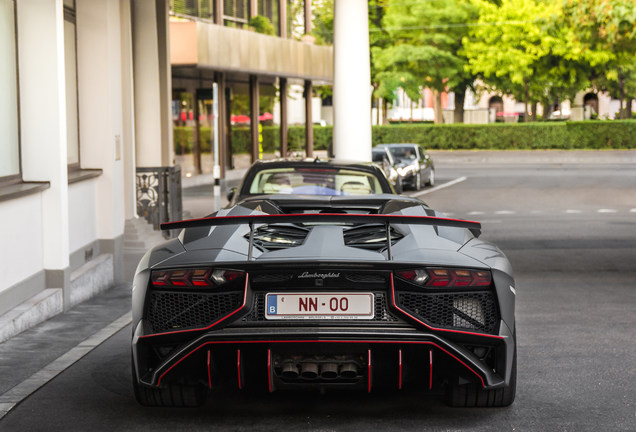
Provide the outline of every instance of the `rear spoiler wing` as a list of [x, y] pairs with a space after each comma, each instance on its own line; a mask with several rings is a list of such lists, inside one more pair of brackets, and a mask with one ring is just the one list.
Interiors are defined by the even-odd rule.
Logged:
[[161, 230], [167, 230], [214, 226], [248, 224], [250, 228], [248, 259], [251, 259], [253, 243], [254, 224], [293, 223], [383, 223], [387, 233], [387, 247], [388, 259], [391, 260], [391, 245], [390, 224], [423, 225], [462, 228], [469, 229], [477, 238], [481, 232], [481, 226], [479, 222], [428, 216], [408, 216], [402, 215], [368, 214], [322, 213], [302, 213], [300, 214], [276, 214], [233, 216], [221, 216], [162, 223]]

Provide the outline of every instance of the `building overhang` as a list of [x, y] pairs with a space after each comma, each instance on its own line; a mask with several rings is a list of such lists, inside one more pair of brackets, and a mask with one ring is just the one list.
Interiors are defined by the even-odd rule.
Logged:
[[170, 45], [171, 63], [173, 67], [184, 68], [191, 67], [199, 69], [234, 72], [309, 80], [322, 83], [333, 83], [333, 47], [316, 45], [257, 33], [198, 21], [180, 22], [170, 22]]

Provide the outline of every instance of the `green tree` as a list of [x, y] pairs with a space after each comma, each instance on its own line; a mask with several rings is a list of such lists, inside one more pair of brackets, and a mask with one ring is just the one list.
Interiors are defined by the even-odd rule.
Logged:
[[315, 43], [322, 45], [333, 45], [333, 28], [334, 6], [334, 0], [312, 0], [312, 34], [315, 38]]
[[[468, 23], [475, 19], [476, 9], [469, 0], [434, 0], [422, 2], [405, 2], [401, 1], [387, 2], [382, 23], [382, 30], [386, 35], [384, 46], [372, 48], [374, 64], [378, 71], [378, 76], [383, 78], [386, 83], [383, 88], [392, 91], [390, 83], [395, 83], [397, 79], [405, 84], [401, 85], [412, 100], [419, 100], [419, 86], [428, 87], [434, 92], [436, 112], [436, 123], [444, 122], [441, 115], [441, 93], [449, 89], [459, 95], [456, 105], [463, 109], [463, 96], [467, 87], [475, 80], [471, 71], [465, 67], [467, 59], [460, 53], [462, 37], [467, 34]], [[417, 95], [415, 90], [418, 86]]]
[[267, 17], [260, 15], [256, 15], [249, 20], [248, 25], [254, 29], [258, 33], [269, 35], [275, 35], [275, 30], [271, 21]]
[[636, 2], [632, 0], [565, 0], [563, 4], [564, 10], [564, 19], [573, 30], [576, 40], [593, 69], [591, 76], [594, 86], [601, 91], [606, 91], [613, 97], [621, 100], [620, 118], [631, 118], [631, 102], [636, 96]]
[[518, 100], [523, 100], [525, 105], [525, 118], [528, 119], [528, 104], [545, 98], [545, 89], [540, 76], [541, 63], [550, 52], [553, 39], [546, 31], [551, 21], [551, 15], [557, 14], [556, 4], [543, 3], [536, 0], [502, 0], [500, 6], [483, 0], [474, 0], [474, 4], [479, 8], [479, 20], [469, 31], [468, 35], [463, 38], [463, 51], [468, 59], [468, 68], [471, 72], [480, 76], [485, 87], [489, 90], [511, 95]]

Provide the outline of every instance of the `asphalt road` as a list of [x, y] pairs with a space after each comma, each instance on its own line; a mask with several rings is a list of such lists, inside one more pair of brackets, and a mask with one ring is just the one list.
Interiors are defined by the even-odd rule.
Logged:
[[636, 170], [632, 164], [586, 164], [525, 163], [515, 164], [438, 164], [437, 185], [465, 176], [467, 180], [420, 196], [429, 204], [455, 217], [482, 221], [484, 238], [496, 242], [510, 258], [516, 275], [518, 335], [518, 374], [517, 399], [511, 407], [499, 409], [455, 409], [446, 407], [439, 399], [410, 394], [270, 394], [216, 396], [200, 409], [152, 409], [137, 407], [130, 388], [129, 341], [130, 330], [128, 326], [17, 406], [0, 423], [0, 431], [115, 430], [237, 430], [315, 431], [346, 430], [603, 431], [636, 431], [636, 242]]

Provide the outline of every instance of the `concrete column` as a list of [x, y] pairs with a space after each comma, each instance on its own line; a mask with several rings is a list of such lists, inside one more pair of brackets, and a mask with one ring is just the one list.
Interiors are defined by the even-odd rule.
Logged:
[[288, 101], [288, 97], [287, 93], [288, 91], [287, 78], [280, 78], [279, 81], [280, 107], [280, 149], [281, 157], [283, 158], [287, 156], [288, 146], [288, 111], [287, 107]]
[[214, 23], [219, 25], [223, 25], [224, 4], [223, 0], [214, 0], [214, 7], [215, 11], [214, 18]]
[[306, 157], [313, 157], [313, 122], [312, 99], [312, 82], [309, 80], [305, 80], [304, 87], [305, 113], [305, 147]]
[[577, 92], [574, 99], [572, 105], [571, 110], [570, 121], [580, 121], [585, 120], [584, 99], [585, 92]]
[[218, 115], [219, 119], [218, 124], [219, 129], [218, 133], [219, 139], [219, 154], [213, 156], [218, 158], [220, 169], [220, 178], [224, 180], [225, 176], [226, 165], [225, 156], [227, 152], [226, 148], [228, 140], [227, 137], [228, 133], [227, 124], [227, 112], [226, 89], [225, 74], [222, 72], [216, 72], [216, 80], [218, 87]]
[[279, 0], [279, 12], [280, 34], [280, 38], [287, 38], [287, 0]]
[[82, 166], [88, 168], [100, 168], [104, 172], [97, 180], [97, 236], [101, 239], [112, 239], [124, 234], [124, 202], [121, 198], [124, 194], [124, 170], [122, 158], [122, 141], [123, 119], [121, 35], [119, 2], [95, 2], [91, 0], [76, 0], [78, 68], [78, 88], [80, 112], [80, 153]]
[[305, 0], [304, 5], [304, 18], [305, 30], [305, 34], [308, 34], [312, 32], [312, 11], [311, 9], [312, 5], [312, 1], [310, 0]]
[[170, 80], [170, 69], [167, 39], [167, 2], [140, 0], [132, 0], [133, 44], [133, 52], [135, 112], [135, 138], [137, 167], [170, 166], [174, 158], [172, 146], [172, 126], [170, 106], [171, 97]]
[[135, 145], [134, 110], [134, 89], [133, 72], [131, 7], [130, 0], [120, 0], [121, 40], [122, 108], [122, 128], [121, 143], [123, 160], [124, 182], [124, 205], [125, 219], [130, 219], [136, 217], [136, 176]]
[[366, 0], [334, 1], [334, 89], [333, 93], [334, 119], [333, 137], [334, 141], [334, 153], [336, 158], [352, 160], [371, 161], [371, 105], [370, 62], [368, 20], [368, 6]]
[[248, 19], [249, 18], [251, 18], [257, 15], [258, 15], [258, 4], [257, 0], [249, 0], [249, 7], [250, 11]]
[[163, 166], [174, 165], [175, 153], [174, 155], [173, 134], [172, 105], [172, 84], [171, 80], [172, 74], [170, 59], [169, 14], [169, 2], [165, 0], [155, 0], [157, 11], [157, 40], [159, 57], [159, 82], [160, 86], [159, 90], [161, 106], [160, 107], [160, 125], [162, 132], [162, 143], [161, 141]]
[[193, 107], [193, 113], [194, 125], [192, 129], [192, 136], [193, 142], [192, 151], [195, 173], [200, 174], [202, 173], [201, 160], [200, 123], [199, 118], [200, 114], [199, 109], [199, 101], [198, 82], [192, 80], [188, 80], [188, 87], [187, 91], [193, 95], [194, 106]]
[[50, 287], [63, 288], [69, 284], [69, 226], [68, 203], [67, 148], [63, 4], [62, 0], [21, 0], [17, 2], [17, 27], [19, 32], [18, 43], [22, 170], [24, 181], [50, 181], [50, 188], [42, 192], [42, 240], [44, 269], [54, 271]]
[[259, 142], [259, 80], [257, 75], [250, 75], [249, 87], [250, 95], [250, 115], [251, 119], [250, 123], [251, 131], [251, 159], [252, 163], [259, 159], [260, 159]]
[[231, 122], [231, 110], [232, 88], [226, 85], [225, 87], [224, 100], [224, 109], [222, 115], [224, 116], [225, 138], [225, 162], [229, 169], [234, 169], [233, 158], [232, 145]]

